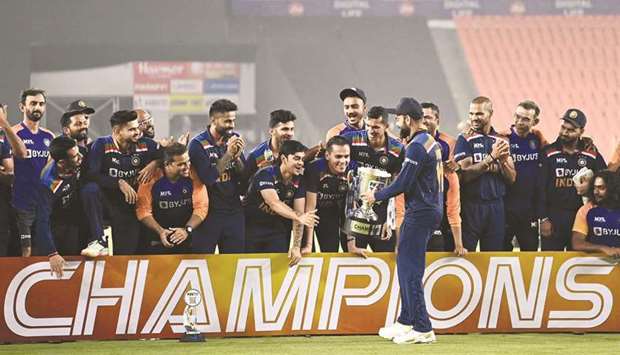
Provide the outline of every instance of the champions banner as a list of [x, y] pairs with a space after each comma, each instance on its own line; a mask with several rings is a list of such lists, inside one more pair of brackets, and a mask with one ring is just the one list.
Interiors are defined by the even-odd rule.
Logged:
[[[62, 280], [52, 276], [47, 258], [0, 258], [0, 294], [3, 305], [3, 314], [0, 324], [0, 342], [21, 342], [74, 339], [178, 338], [184, 330], [182, 323], [183, 297], [187, 290], [196, 289], [201, 293], [203, 302], [197, 307], [199, 328], [206, 336], [241, 336], [327, 334], [373, 334], [382, 326], [394, 322], [398, 315], [400, 302], [394, 255], [390, 253], [376, 253], [367, 259], [341, 254], [314, 254], [303, 258], [299, 265], [289, 269], [287, 256], [278, 254], [141, 256], [117, 256], [88, 260], [69, 257]], [[428, 253], [424, 283], [427, 307], [437, 333], [500, 332], [620, 332], [620, 269], [615, 260], [578, 253], [473, 253], [462, 259], [447, 253]]]

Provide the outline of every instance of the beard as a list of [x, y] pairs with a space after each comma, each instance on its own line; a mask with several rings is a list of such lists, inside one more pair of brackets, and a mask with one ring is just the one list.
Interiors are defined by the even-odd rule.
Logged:
[[232, 129], [222, 128], [216, 128], [216, 132], [222, 137], [226, 140], [233, 136], [234, 134]]
[[78, 141], [84, 141], [88, 139], [88, 131], [86, 130], [82, 130], [84, 131], [79, 131], [75, 133], [71, 134], [71, 138], [72, 138]]
[[41, 120], [43, 116], [43, 113], [39, 111], [33, 111], [26, 114], [26, 115], [28, 119], [34, 122], [37, 122]]
[[399, 137], [402, 139], [408, 139], [411, 134], [411, 128], [408, 126], [403, 126], [402, 128], [401, 126], [399, 133]]
[[143, 136], [148, 138], [153, 139], [155, 138], [155, 133], [153, 128], [147, 128], [142, 132]]
[[567, 145], [572, 144], [576, 142], [578, 138], [574, 138], [564, 137], [560, 136], [559, 139], [561, 143]]

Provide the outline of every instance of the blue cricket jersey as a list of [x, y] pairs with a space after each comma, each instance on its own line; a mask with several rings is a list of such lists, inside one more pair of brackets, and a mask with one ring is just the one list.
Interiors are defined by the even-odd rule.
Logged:
[[[196, 171], [200, 179], [207, 187], [209, 202], [209, 213], [215, 211], [229, 213], [235, 213], [241, 211], [241, 203], [240, 201], [241, 189], [240, 183], [242, 178], [242, 174], [236, 172], [235, 162], [233, 162], [220, 174], [217, 169], [217, 163], [227, 151], [226, 143], [220, 146], [216, 144], [215, 140], [211, 135], [208, 128], [204, 132], [193, 138], [189, 145], [189, 154], [192, 165]], [[244, 163], [245, 159], [242, 153], [241, 158]]]
[[22, 140], [27, 150], [27, 155], [25, 159], [14, 157], [15, 180], [13, 186], [13, 197], [12, 202], [15, 208], [25, 210], [34, 209], [35, 205], [35, 197], [32, 192], [33, 186], [37, 186], [39, 183], [41, 171], [46, 164], [49, 156], [49, 146], [54, 137], [53, 133], [45, 128], [39, 127], [38, 131], [34, 134], [23, 122], [13, 127], [13, 128], [18, 137]]
[[51, 223], [53, 218], [61, 218], [66, 221], [74, 220], [77, 226], [79, 221], [75, 219], [77, 213], [76, 208], [79, 208], [78, 196], [80, 175], [79, 171], [71, 176], [59, 176], [55, 160], [50, 160], [46, 166], [42, 170], [39, 183], [34, 186], [34, 191], [31, 192], [35, 199], [36, 203], [35, 235], [37, 248], [47, 255], [54, 253], [56, 249], [53, 236], [51, 230]]
[[[401, 193], [405, 193], [405, 220], [412, 221], [416, 215], [428, 212], [434, 212], [441, 216], [443, 212], [444, 195], [443, 191], [444, 183], [441, 147], [430, 134], [425, 131], [420, 131], [415, 133], [405, 149], [405, 158], [402, 168], [395, 181], [383, 189], [375, 193], [375, 199], [380, 200], [386, 200]], [[425, 221], [416, 221], [417, 224]]]
[[[492, 201], [502, 199], [506, 192], [506, 184], [501, 174], [489, 172], [486, 172], [475, 179], [461, 185], [462, 200], [471, 202], [484, 201]], [[497, 134], [492, 127], [488, 135], [476, 132], [460, 134], [457, 139], [454, 158], [458, 162], [471, 156], [473, 164], [479, 163], [487, 156], [491, 153], [493, 144], [499, 139], [506, 140]]]

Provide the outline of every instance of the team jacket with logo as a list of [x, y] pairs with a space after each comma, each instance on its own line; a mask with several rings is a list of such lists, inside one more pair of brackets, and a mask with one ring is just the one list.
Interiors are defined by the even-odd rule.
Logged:
[[268, 166], [258, 171], [253, 177], [244, 202], [245, 206], [245, 213], [246, 221], [251, 221], [252, 224], [258, 224], [272, 228], [277, 231], [286, 232], [290, 227], [290, 221], [280, 216], [269, 207], [261, 195], [261, 191], [267, 189], [275, 189], [280, 200], [292, 208], [294, 199], [305, 198], [305, 191], [303, 183], [303, 176], [294, 176], [292, 180], [289, 184], [284, 184], [279, 167], [273, 166]]
[[[491, 153], [493, 144], [499, 139], [507, 140], [497, 134], [492, 127], [490, 133], [486, 135], [477, 132], [463, 133], [458, 136], [456, 144], [454, 158], [458, 162], [471, 156], [473, 165], [480, 162]], [[506, 191], [506, 185], [501, 175], [496, 173], [486, 172], [470, 182], [461, 185], [461, 192], [464, 201], [491, 201], [503, 198]]]
[[325, 158], [319, 158], [311, 162], [305, 167], [304, 176], [304, 182], [306, 190], [317, 194], [317, 209], [320, 211], [333, 211], [336, 213], [344, 213], [344, 204], [349, 187], [347, 179], [347, 175], [349, 171], [354, 170], [356, 166], [355, 162], [350, 162], [343, 176], [332, 174], [329, 170], [328, 163]]
[[[217, 162], [225, 153], [227, 148], [226, 145], [218, 146], [210, 133], [208, 129], [191, 140], [189, 147], [189, 153], [192, 165], [196, 171], [200, 179], [207, 187], [210, 204], [210, 212], [217, 211], [232, 213], [241, 211], [240, 194], [240, 188], [241, 174], [237, 173], [233, 162], [219, 175], [217, 168]], [[242, 153], [241, 158], [244, 163], [245, 159]]]
[[132, 145], [129, 151], [125, 153], [121, 152], [119, 148], [111, 136], [105, 136], [96, 139], [93, 143], [88, 158], [88, 176], [99, 184], [104, 191], [112, 192], [116, 195], [122, 195], [118, 186], [118, 180], [122, 179], [129, 183], [136, 191], [138, 187], [137, 179], [139, 171], [152, 161], [160, 157], [159, 145], [154, 140], [144, 137], [140, 138], [136, 144]]
[[[404, 160], [404, 155], [405, 151], [402, 143], [396, 139], [391, 137], [386, 134], [386, 145], [382, 149], [378, 151], [371, 147], [368, 138], [367, 130], [361, 130], [347, 133], [342, 136], [351, 144], [351, 161], [356, 163], [355, 171], [360, 167], [368, 167], [382, 170], [394, 175], [400, 171]], [[377, 201], [372, 209], [378, 214], [380, 222], [387, 220], [388, 208], [387, 201]]]
[[13, 187], [13, 198], [12, 203], [16, 208], [25, 210], [34, 208], [34, 195], [32, 191], [33, 186], [38, 186], [40, 179], [41, 171], [46, 164], [49, 156], [49, 146], [55, 135], [50, 131], [40, 127], [36, 134], [30, 131], [23, 122], [13, 127], [13, 128], [18, 137], [22, 140], [26, 147], [27, 151], [26, 159], [14, 158], [14, 167], [15, 179]]
[[138, 191], [138, 200], [136, 206], [136, 213], [139, 221], [151, 215], [163, 228], [179, 227], [183, 227], [192, 215], [197, 215], [203, 219], [207, 216], [209, 201], [206, 187], [200, 180], [192, 168], [190, 177], [181, 177], [175, 182], [170, 181], [161, 170], [156, 178], [145, 184], [141, 184]]
[[574, 187], [572, 178], [581, 168], [586, 167], [596, 172], [606, 168], [605, 162], [601, 155], [595, 151], [591, 151], [579, 150], [572, 154], [568, 154], [563, 152], [561, 143], [557, 141], [544, 147], [542, 151], [542, 158], [540, 164], [539, 180], [540, 192], [538, 195], [537, 206], [538, 218], [547, 218], [549, 209], [570, 210], [578, 210], [582, 205], [582, 200]]
[[577, 213], [572, 231], [586, 235], [586, 240], [591, 243], [601, 245], [605, 245], [611, 247], [620, 247], [620, 210], [616, 210], [594, 205], [588, 203], [580, 208]]
[[391, 174], [395, 174], [400, 171], [404, 158], [404, 145], [396, 139], [391, 137], [386, 134], [386, 146], [379, 151], [377, 151], [370, 146], [366, 129], [361, 131], [350, 132], [343, 135], [351, 145], [351, 161], [355, 161], [358, 167], [368, 167], [380, 169], [386, 171]]
[[547, 144], [545, 139], [539, 131], [531, 132], [525, 137], [520, 137], [516, 132], [513, 126], [506, 136], [510, 144], [510, 152], [514, 162], [516, 173], [516, 179], [514, 183], [507, 187], [507, 192], [504, 200], [506, 210], [524, 213], [533, 214], [532, 208], [536, 205], [536, 195], [540, 161], [542, 157], [541, 151], [543, 146]]
[[[35, 226], [36, 230], [37, 246], [43, 252], [48, 255], [57, 251], [56, 250], [51, 230], [51, 223], [52, 219], [61, 219], [64, 221], [70, 221], [75, 220], [76, 210], [79, 206], [78, 197], [80, 174], [79, 172], [71, 176], [63, 177], [58, 175], [56, 163], [54, 160], [50, 160], [46, 166], [42, 170], [39, 183], [34, 186], [34, 191], [30, 191], [36, 200], [36, 215]], [[79, 221], [75, 221], [76, 225]]]
[[415, 134], [406, 148], [405, 159], [402, 168], [395, 181], [375, 194], [376, 200], [385, 200], [401, 193], [405, 194], [406, 207], [405, 214], [405, 220], [412, 219], [416, 214], [426, 212], [437, 212], [440, 216], [443, 212], [443, 187], [444, 183], [443, 168], [441, 158], [442, 154], [440, 146], [431, 135], [426, 132], [420, 131]]

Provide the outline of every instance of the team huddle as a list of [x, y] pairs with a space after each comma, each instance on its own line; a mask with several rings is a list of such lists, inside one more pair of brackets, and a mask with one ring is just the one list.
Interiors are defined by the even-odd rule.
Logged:
[[[426, 251], [450, 251], [462, 257], [469, 251], [511, 251], [516, 244], [523, 251], [576, 249], [620, 256], [620, 199], [619, 154], [615, 154], [608, 167], [591, 139], [582, 136], [588, 119], [579, 109], [568, 109], [562, 118], [558, 138], [550, 145], [536, 126], [541, 109], [531, 100], [517, 104], [512, 127], [496, 131], [491, 124], [492, 102], [483, 96], [471, 100], [468, 120], [462, 122], [457, 140], [439, 131], [440, 111], [437, 105], [404, 96], [394, 108], [368, 107], [366, 93], [357, 87], [340, 91], [345, 120], [328, 131], [324, 142], [309, 148], [294, 139], [296, 115], [282, 108], [269, 114], [269, 139], [249, 151], [235, 128], [237, 105], [224, 98], [211, 103], [207, 128], [196, 136], [156, 140], [152, 114], [142, 109], [116, 111], [110, 118], [111, 134], [91, 140], [88, 136], [89, 116], [96, 111], [80, 99], [70, 104], [61, 118], [62, 134], [58, 136], [39, 125], [46, 108], [46, 91], [36, 89], [22, 91], [20, 106], [24, 120], [13, 128], [8, 122], [5, 105], [0, 110], [0, 255], [6, 255], [12, 236], [18, 234], [22, 256], [48, 255], [52, 272], [62, 276], [65, 255], [99, 256], [144, 254], [227, 253], [288, 253], [291, 267], [309, 253], [346, 251], [366, 258], [368, 251], [397, 252], [398, 279], [401, 286], [402, 310], [398, 322], [379, 331], [380, 335], [397, 343], [430, 342], [436, 340], [425, 307], [422, 283]], [[354, 206], [371, 206], [377, 235], [372, 238], [349, 232]], [[367, 168], [384, 175], [389, 183], [353, 194], [351, 182]], [[390, 115], [395, 115], [396, 134], [390, 129]]]
[[[403, 224], [414, 211], [441, 210], [437, 226], [429, 216], [423, 217], [433, 229], [426, 250], [456, 252], [459, 256], [469, 251], [509, 251], [517, 244], [522, 251], [582, 248], [618, 254], [618, 218], [606, 218], [606, 226], [588, 227], [602, 215], [614, 214], [616, 175], [603, 170], [608, 168], [591, 138], [582, 137], [587, 116], [578, 109], [569, 109], [563, 117], [558, 139], [550, 145], [535, 127], [541, 110], [533, 101], [523, 101], [516, 107], [513, 126], [497, 131], [491, 126], [492, 102], [483, 96], [471, 101], [469, 117], [456, 140], [439, 130], [439, 107], [429, 102], [420, 104], [413, 98], [403, 98], [394, 110], [378, 106], [368, 108], [365, 92], [357, 87], [340, 91], [345, 120], [328, 131], [324, 143], [310, 148], [294, 140], [296, 115], [284, 109], [272, 111], [269, 120], [270, 138], [247, 153], [244, 139], [234, 131], [237, 106], [227, 99], [214, 101], [209, 110], [210, 121], [205, 131], [193, 138], [183, 135], [176, 142], [166, 138], [156, 142], [152, 116], [144, 109], [116, 111], [110, 119], [112, 134], [91, 141], [88, 137], [89, 116], [95, 111], [80, 99], [70, 104], [61, 118], [62, 134], [58, 137], [38, 124], [45, 113], [46, 97], [44, 90], [30, 89], [22, 93], [20, 105], [24, 121], [11, 128], [4, 108], [1, 112], [1, 154], [0, 251], [5, 256], [12, 233], [10, 226], [15, 224], [23, 255], [48, 255], [56, 269], [62, 264], [62, 255], [108, 256], [110, 241], [115, 254], [215, 253], [290, 253], [292, 265], [310, 251], [335, 252], [342, 250], [365, 256], [369, 247], [374, 251], [395, 251]], [[380, 238], [355, 237], [345, 232], [347, 211], [351, 204], [350, 179], [361, 166], [381, 170], [391, 175], [391, 188], [356, 197], [367, 201], [379, 200], [372, 205], [382, 227]], [[420, 183], [418, 175], [408, 176], [413, 157], [408, 157], [406, 147], [417, 140], [410, 121], [421, 120], [420, 132], [427, 132], [429, 140], [418, 142], [427, 155], [437, 150], [439, 165], [435, 174], [441, 199], [426, 195], [428, 186], [419, 191], [423, 205], [404, 202]], [[578, 182], [573, 178], [584, 169], [595, 175]], [[390, 130], [390, 114], [396, 115], [397, 134]], [[112, 241], [104, 231], [106, 225], [111, 227]], [[615, 156], [609, 169], [618, 169]], [[589, 244], [603, 244], [603, 250]]]

